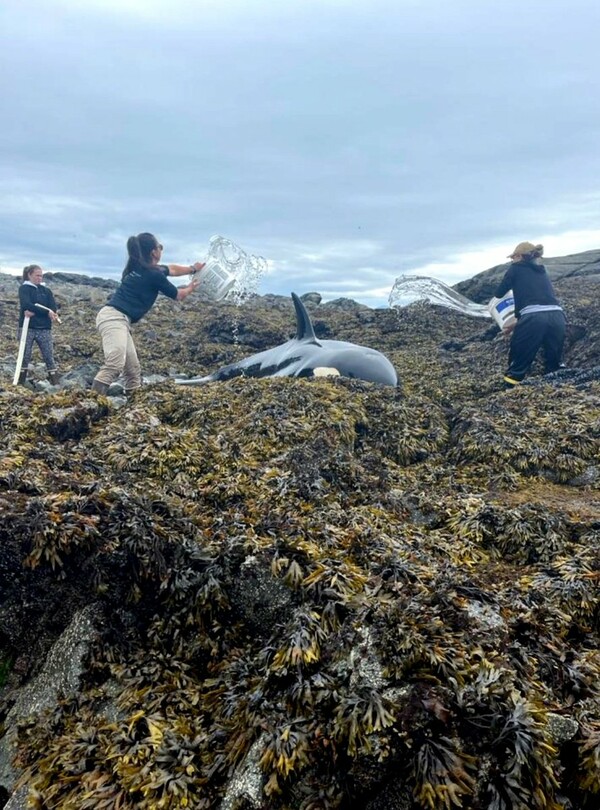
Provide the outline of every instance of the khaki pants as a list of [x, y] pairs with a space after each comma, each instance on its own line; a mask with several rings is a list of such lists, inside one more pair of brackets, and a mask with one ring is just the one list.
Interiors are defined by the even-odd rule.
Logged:
[[109, 385], [122, 375], [125, 390], [130, 391], [141, 386], [141, 368], [134, 343], [131, 334], [131, 323], [128, 316], [111, 306], [104, 306], [99, 312], [96, 319], [96, 327], [101, 337], [105, 361], [95, 378], [96, 381]]

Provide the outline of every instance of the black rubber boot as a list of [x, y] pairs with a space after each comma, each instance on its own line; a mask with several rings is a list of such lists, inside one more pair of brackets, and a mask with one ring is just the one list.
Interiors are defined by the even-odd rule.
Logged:
[[18, 382], [17, 384], [23, 386], [26, 384], [28, 371], [26, 370], [22, 370], [19, 375]]
[[109, 385], [101, 382], [95, 379], [92, 384], [91, 390], [103, 395], [106, 395], [109, 387]]
[[55, 386], [59, 385], [60, 380], [60, 376], [58, 371], [54, 370], [56, 371], [49, 371], [48, 374], [48, 378], [51, 385]]

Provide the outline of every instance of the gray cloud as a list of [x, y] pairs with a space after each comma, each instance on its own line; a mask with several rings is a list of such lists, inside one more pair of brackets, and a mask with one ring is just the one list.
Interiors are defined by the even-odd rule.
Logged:
[[[35, 259], [46, 266], [105, 275], [120, 273], [127, 235], [142, 230], [155, 230], [167, 247], [167, 260], [186, 261], [200, 256], [213, 233], [221, 233], [273, 262], [262, 291], [316, 290], [383, 304], [396, 275], [475, 250], [543, 235], [555, 236], [557, 247], [566, 232], [598, 231], [599, 60], [596, 41], [600, 13], [594, 0], [573, 0], [567, 11], [562, 0], [550, 0], [543, 7], [525, 0], [394, 2], [375, 0], [358, 4], [334, 0], [184, 5], [176, 0], [90, 0], [82, 10], [72, 0], [4, 0], [0, 8], [0, 86], [5, 114], [0, 137], [0, 266], [20, 266]], [[465, 266], [465, 275], [484, 269]]]

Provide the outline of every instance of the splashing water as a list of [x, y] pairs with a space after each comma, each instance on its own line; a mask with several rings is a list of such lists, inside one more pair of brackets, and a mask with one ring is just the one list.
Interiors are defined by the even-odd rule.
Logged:
[[214, 260], [235, 279], [233, 285], [226, 295], [226, 300], [239, 306], [248, 298], [257, 292], [260, 280], [267, 270], [267, 261], [262, 257], [249, 254], [229, 239], [218, 235], [211, 237], [206, 261]]
[[393, 308], [402, 308], [417, 302], [427, 302], [432, 304], [449, 308], [474, 317], [492, 318], [486, 305], [478, 304], [457, 292], [445, 283], [433, 278], [420, 276], [402, 275], [397, 278], [388, 297], [388, 305]]
[[[205, 261], [215, 263], [221, 274], [229, 275], [233, 280], [232, 286], [228, 289], [224, 297], [226, 301], [235, 304], [237, 309], [248, 299], [257, 292], [260, 281], [267, 269], [267, 262], [263, 257], [248, 254], [232, 241], [216, 234], [209, 240], [209, 248]], [[236, 308], [232, 320], [232, 332], [234, 345], [239, 346], [239, 319]], [[202, 298], [202, 286], [199, 291]]]

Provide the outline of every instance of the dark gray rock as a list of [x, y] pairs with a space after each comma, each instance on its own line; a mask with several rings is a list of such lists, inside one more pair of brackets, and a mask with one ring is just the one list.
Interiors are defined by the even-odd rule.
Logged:
[[94, 378], [100, 369], [100, 364], [91, 361], [82, 364], [61, 376], [61, 386], [65, 388], [81, 388], [85, 389], [90, 388]]
[[[597, 279], [600, 284], [600, 250], [593, 250], [561, 257], [544, 257], [542, 261], [552, 281], [565, 278], [580, 276]], [[487, 303], [493, 296], [496, 288], [510, 265], [509, 261], [477, 274], [472, 278], [454, 285], [453, 289], [475, 302], [480, 303]]]
[[293, 303], [290, 296], [286, 296], [274, 294], [267, 294], [263, 296], [257, 296], [257, 302], [262, 302], [280, 309], [287, 309], [293, 307]]
[[579, 475], [569, 480], [567, 483], [572, 486], [581, 487], [590, 486], [596, 483], [600, 478], [600, 466], [596, 465], [591, 465]]
[[338, 298], [327, 302], [321, 306], [328, 308], [333, 308], [346, 311], [369, 310], [369, 307], [354, 300], [349, 298]]
[[245, 758], [240, 765], [233, 773], [227, 784], [224, 797], [218, 810], [234, 810], [241, 806], [248, 808], [264, 808], [263, 799], [263, 774], [259, 763], [266, 744], [262, 736], [253, 744]]
[[[75, 615], [69, 625], [51, 648], [41, 671], [32, 681], [17, 691], [13, 705], [6, 717], [4, 724], [6, 731], [0, 742], [0, 785], [10, 792], [13, 788], [19, 776], [12, 764], [16, 735], [16, 728], [19, 723], [54, 706], [60, 696], [72, 696], [78, 691], [83, 661], [95, 634], [94, 620], [96, 613], [96, 606], [90, 605]], [[13, 797], [15, 803], [19, 800], [16, 793]], [[21, 805], [14, 803], [15, 809]]]
[[63, 272], [55, 272], [49, 271], [44, 274], [44, 279], [55, 283], [60, 282], [68, 284], [95, 287], [107, 290], [115, 290], [119, 285], [120, 281], [94, 276], [91, 277], [83, 274]]
[[273, 576], [269, 568], [256, 557], [250, 556], [243, 561], [239, 575], [232, 588], [232, 598], [245, 620], [259, 633], [263, 632], [270, 633], [274, 625], [284, 616], [292, 601], [292, 593], [290, 589]]
[[22, 786], [12, 795], [4, 806], [4, 810], [27, 810], [30, 806], [27, 799], [29, 791], [27, 786]]
[[547, 716], [547, 729], [552, 742], [559, 746], [575, 737], [579, 730], [579, 723], [571, 718], [549, 712]]
[[317, 292], [309, 292], [300, 296], [300, 299], [306, 304], [310, 304], [319, 305], [322, 301], [322, 296]]

